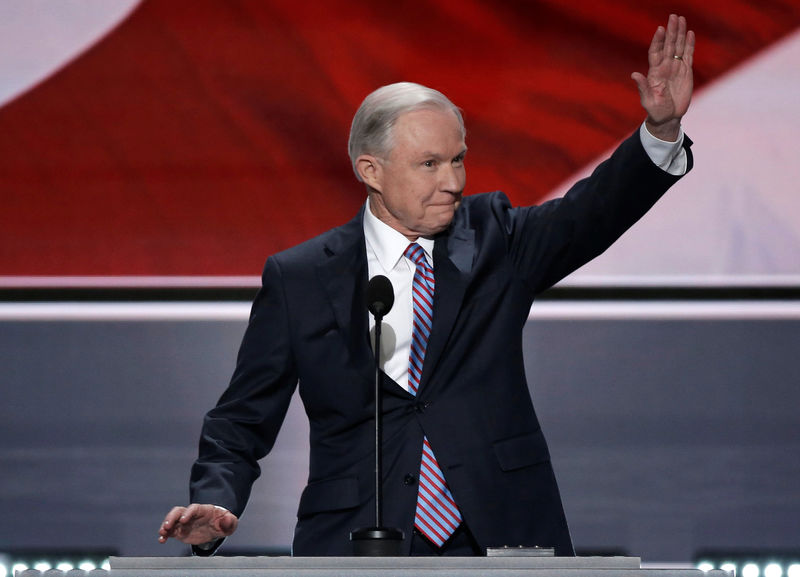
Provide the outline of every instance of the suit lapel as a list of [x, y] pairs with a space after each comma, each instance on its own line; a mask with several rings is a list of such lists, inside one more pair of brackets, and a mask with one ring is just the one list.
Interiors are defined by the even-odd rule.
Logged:
[[[355, 363], [366, 380], [371, 382], [374, 378], [374, 355], [369, 340], [369, 323], [365, 300], [365, 293], [368, 280], [368, 271], [363, 230], [363, 208], [353, 220], [334, 231], [326, 241], [322, 261], [317, 266], [317, 275], [325, 289], [339, 328]], [[434, 313], [433, 326], [427, 347], [420, 388], [421, 394], [425, 392], [425, 385], [442, 355], [461, 307], [465, 291], [470, 281], [474, 254], [474, 230], [454, 227], [436, 239], [433, 253], [436, 284], [434, 299]], [[389, 379], [391, 386], [383, 387], [393, 393], [409, 395]]]
[[474, 230], [456, 227], [436, 239], [433, 252], [435, 283], [433, 324], [426, 351], [420, 390], [424, 395], [425, 386], [442, 355], [461, 307], [465, 291], [471, 277], [472, 266], [474, 257]]
[[353, 359], [354, 365], [363, 369], [366, 378], [371, 380], [370, 369], [374, 364], [374, 357], [369, 342], [369, 328], [365, 297], [365, 292], [368, 279], [368, 271], [363, 230], [363, 207], [358, 216], [332, 233], [325, 243], [323, 259], [317, 266], [317, 275], [325, 289], [339, 328]]

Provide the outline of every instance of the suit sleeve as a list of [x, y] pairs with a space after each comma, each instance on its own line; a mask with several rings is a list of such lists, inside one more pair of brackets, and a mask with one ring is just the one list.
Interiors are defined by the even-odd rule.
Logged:
[[[657, 201], [681, 176], [669, 174], [654, 164], [645, 151], [637, 131], [620, 145], [608, 159], [599, 165], [589, 177], [578, 182], [562, 197], [534, 207], [502, 208], [498, 214], [504, 223], [509, 240], [510, 255], [519, 275], [535, 295], [545, 290], [603, 252], [646, 213]], [[684, 143], [688, 161], [687, 173], [692, 167], [691, 142], [686, 136]]]
[[289, 313], [279, 265], [273, 257], [267, 261], [262, 278], [262, 286], [253, 304], [248, 326], [241, 345], [234, 374], [228, 387], [212, 410], [205, 416], [200, 441], [198, 458], [192, 467], [190, 487], [190, 502], [209, 503], [224, 507], [240, 517], [249, 497], [252, 484], [261, 473], [257, 461], [271, 450], [284, 419], [297, 382], [297, 374], [290, 344]]

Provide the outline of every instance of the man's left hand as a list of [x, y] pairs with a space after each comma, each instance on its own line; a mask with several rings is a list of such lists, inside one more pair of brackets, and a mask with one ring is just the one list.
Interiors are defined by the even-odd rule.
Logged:
[[663, 140], [674, 141], [678, 139], [681, 119], [688, 109], [693, 91], [693, 73], [692, 69], [695, 38], [694, 31], [687, 31], [686, 18], [672, 14], [669, 18], [667, 28], [659, 26], [653, 37], [648, 53], [649, 67], [647, 76], [635, 71], [631, 76], [636, 83], [640, 94], [641, 103], [647, 113], [646, 125], [651, 134]]

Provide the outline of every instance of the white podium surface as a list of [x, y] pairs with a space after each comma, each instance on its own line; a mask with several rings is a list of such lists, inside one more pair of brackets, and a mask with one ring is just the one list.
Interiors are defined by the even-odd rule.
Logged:
[[458, 577], [647, 577], [734, 577], [731, 572], [717, 570], [705, 572], [697, 569], [642, 568], [639, 557], [519, 557], [511, 556], [489, 557], [219, 557], [111, 557], [109, 570], [97, 570], [86, 572], [74, 570], [65, 572], [50, 570], [44, 573], [31, 569], [17, 573], [16, 577], [58, 576], [73, 577], [262, 577], [288, 576], [309, 577], [367, 577], [371, 576]]

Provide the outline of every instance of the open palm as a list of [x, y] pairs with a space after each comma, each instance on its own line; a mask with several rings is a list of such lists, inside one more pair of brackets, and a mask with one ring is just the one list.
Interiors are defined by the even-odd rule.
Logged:
[[676, 137], [681, 118], [688, 110], [693, 90], [693, 73], [692, 69], [695, 40], [693, 31], [687, 31], [686, 18], [670, 15], [667, 28], [659, 27], [653, 37], [648, 54], [649, 67], [647, 76], [635, 71], [631, 76], [637, 85], [640, 95], [641, 103], [647, 114], [648, 129], [657, 136], [668, 136], [672, 134]]

